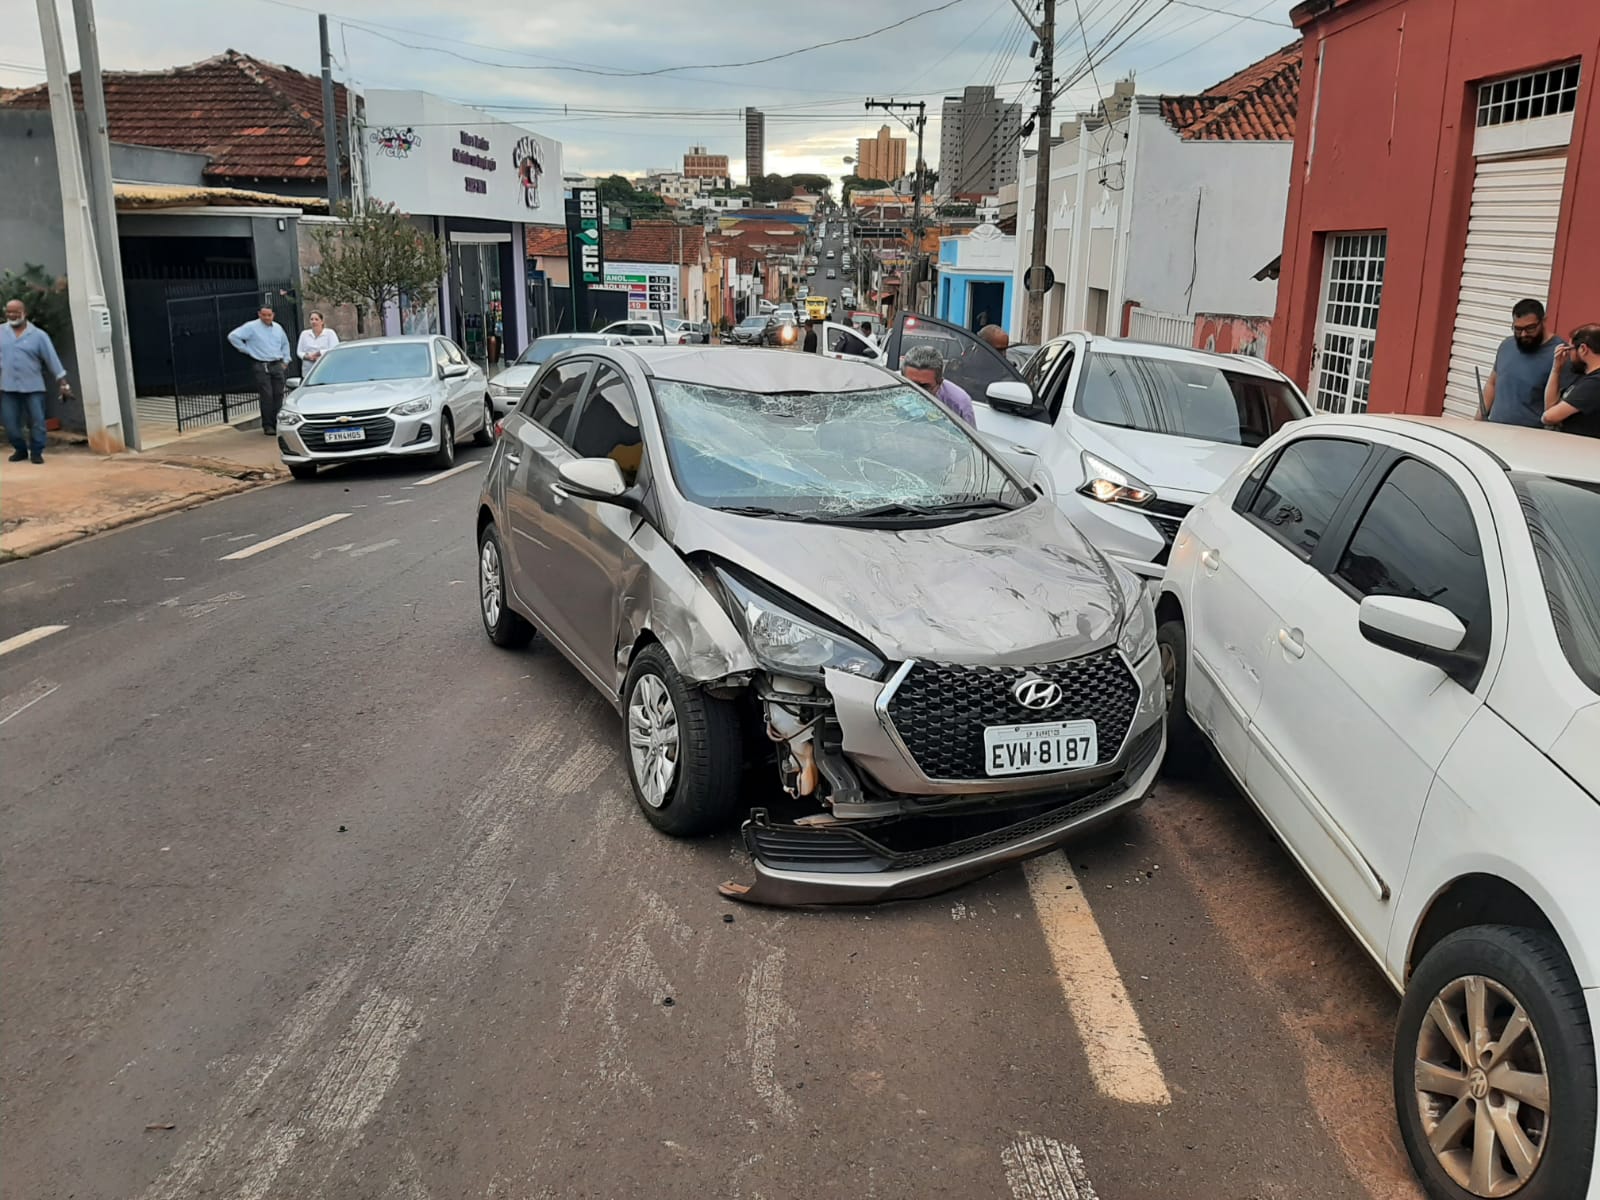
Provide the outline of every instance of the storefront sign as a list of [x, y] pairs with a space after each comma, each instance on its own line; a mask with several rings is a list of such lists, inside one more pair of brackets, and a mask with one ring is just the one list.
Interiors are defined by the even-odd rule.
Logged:
[[605, 272], [601, 207], [596, 188], [574, 188], [565, 202], [565, 214], [568, 239], [573, 299], [574, 328], [587, 328], [591, 314], [588, 293], [604, 286]]
[[642, 318], [654, 313], [676, 314], [679, 310], [678, 281], [678, 268], [672, 264], [608, 263], [605, 268], [605, 280], [608, 290], [627, 289], [629, 316]]
[[476, 110], [423, 92], [371, 89], [366, 92], [367, 141], [363, 146], [371, 194], [415, 215], [466, 217], [535, 224], [558, 224], [561, 219], [561, 143]]

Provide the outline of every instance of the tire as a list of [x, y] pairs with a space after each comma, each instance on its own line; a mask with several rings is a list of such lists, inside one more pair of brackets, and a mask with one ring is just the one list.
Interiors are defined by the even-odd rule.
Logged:
[[317, 463], [312, 462], [305, 463], [292, 463], [286, 464], [293, 478], [302, 481], [315, 479], [318, 473]]
[[492, 404], [486, 396], [483, 404], [484, 422], [480, 429], [474, 433], [474, 444], [481, 447], [486, 447], [493, 444], [494, 436], [493, 430], [495, 419]]
[[534, 636], [535, 630], [532, 624], [511, 609], [508, 602], [504, 551], [493, 524], [484, 527], [479, 538], [479, 574], [480, 616], [489, 640], [497, 646], [514, 649], [526, 646]]
[[1167, 750], [1163, 766], [1164, 773], [1174, 778], [1195, 778], [1210, 769], [1211, 761], [1205, 738], [1187, 713], [1186, 698], [1188, 659], [1186, 629], [1182, 621], [1175, 619], [1161, 624], [1156, 632], [1164, 683], [1168, 686], [1166, 717]]
[[432, 457], [431, 461], [433, 466], [439, 469], [448, 469], [454, 466], [456, 455], [455, 433], [452, 415], [447, 410], [441, 414], [440, 425], [440, 448]]
[[[1401, 1005], [1394, 1052], [1393, 1087], [1402, 1140], [1426, 1192], [1436, 1200], [1472, 1200], [1485, 1195], [1513, 1195], [1519, 1200], [1552, 1200], [1582, 1196], [1589, 1182], [1595, 1139], [1597, 1104], [1594, 1041], [1578, 979], [1557, 940], [1544, 932], [1513, 926], [1475, 926], [1452, 933], [1431, 949], [1414, 971]], [[1472, 1174], [1474, 1138], [1482, 1109], [1491, 1130], [1517, 1129], [1534, 1158], [1516, 1170], [1500, 1139], [1492, 1159], [1490, 1188]], [[1437, 997], [1454, 1014], [1478, 1068], [1473, 1071], [1429, 1012]], [[1506, 1070], [1543, 1074], [1546, 1107], [1541, 1111], [1523, 1075], [1524, 1099], [1497, 1087]], [[1474, 978], [1485, 991], [1485, 1032], [1475, 1038], [1467, 997]], [[1430, 1136], [1460, 1111], [1465, 1123], [1441, 1156], [1431, 1148]], [[1500, 1046], [1513, 1006], [1520, 1006], [1530, 1023], [1530, 1031]], [[1419, 1060], [1435, 1066], [1429, 1080], [1448, 1090], [1420, 1093], [1417, 1088]], [[1475, 1043], [1487, 1039], [1488, 1050], [1478, 1051]]]
[[[717, 831], [731, 824], [739, 808], [739, 777], [743, 756], [735, 706], [686, 686], [662, 646], [651, 644], [638, 653], [629, 671], [624, 689], [624, 756], [638, 805], [655, 828], [674, 837], [690, 837]], [[663, 734], [673, 738], [635, 747], [636, 738], [661, 738]], [[665, 770], [670, 777], [650, 779], [655, 770]], [[671, 734], [663, 728], [663, 717], [671, 720]], [[668, 708], [660, 707], [663, 696]]]

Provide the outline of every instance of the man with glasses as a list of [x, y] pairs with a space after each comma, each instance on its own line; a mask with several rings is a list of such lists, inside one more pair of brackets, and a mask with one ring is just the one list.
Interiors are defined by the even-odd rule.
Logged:
[[1545, 384], [1551, 373], [1557, 348], [1565, 344], [1561, 337], [1547, 333], [1544, 305], [1535, 298], [1520, 300], [1512, 310], [1512, 336], [1504, 340], [1497, 350], [1494, 367], [1485, 386], [1480, 419], [1535, 428], [1543, 426]]
[[1573, 330], [1570, 348], [1564, 344], [1556, 353], [1543, 395], [1543, 423], [1551, 428], [1582, 436], [1600, 438], [1600, 325], [1590, 324]]

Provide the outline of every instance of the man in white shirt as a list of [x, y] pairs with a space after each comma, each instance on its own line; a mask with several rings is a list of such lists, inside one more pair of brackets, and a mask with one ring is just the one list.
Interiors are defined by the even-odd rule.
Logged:
[[322, 312], [313, 310], [309, 315], [309, 326], [300, 333], [297, 344], [297, 355], [307, 367], [311, 365], [330, 349], [339, 344], [338, 334], [326, 327]]

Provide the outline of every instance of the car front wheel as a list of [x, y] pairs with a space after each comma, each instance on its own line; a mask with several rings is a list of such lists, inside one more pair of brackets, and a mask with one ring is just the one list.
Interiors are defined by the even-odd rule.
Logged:
[[480, 446], [492, 446], [494, 435], [493, 431], [495, 422], [494, 410], [491, 402], [486, 395], [483, 405], [483, 423], [474, 435], [474, 444]]
[[1446, 1200], [1517, 1196], [1518, 1200], [1554, 1200], [1582, 1195], [1588, 1183], [1595, 1144], [1597, 1101], [1594, 1045], [1579, 981], [1559, 944], [1546, 933], [1522, 927], [1478, 926], [1451, 933], [1430, 950], [1413, 973], [1400, 1009], [1394, 1055], [1394, 1092], [1402, 1138], [1413, 1165], [1431, 1198]]
[[440, 446], [433, 456], [432, 462], [435, 467], [442, 469], [449, 469], [454, 465], [456, 453], [455, 433], [452, 415], [447, 410], [440, 415]]
[[737, 715], [732, 705], [687, 686], [660, 645], [650, 645], [641, 650], [629, 671], [624, 690], [624, 717], [628, 770], [637, 802], [650, 822], [661, 831], [680, 838], [712, 832], [729, 824], [738, 810], [738, 778], [742, 762]]
[[1202, 773], [1209, 767], [1209, 756], [1203, 736], [1188, 715], [1186, 700], [1188, 657], [1185, 625], [1181, 619], [1172, 619], [1161, 624], [1156, 632], [1162, 680], [1166, 695], [1166, 717], [1167, 749], [1163, 769], [1172, 777], [1191, 778]]

